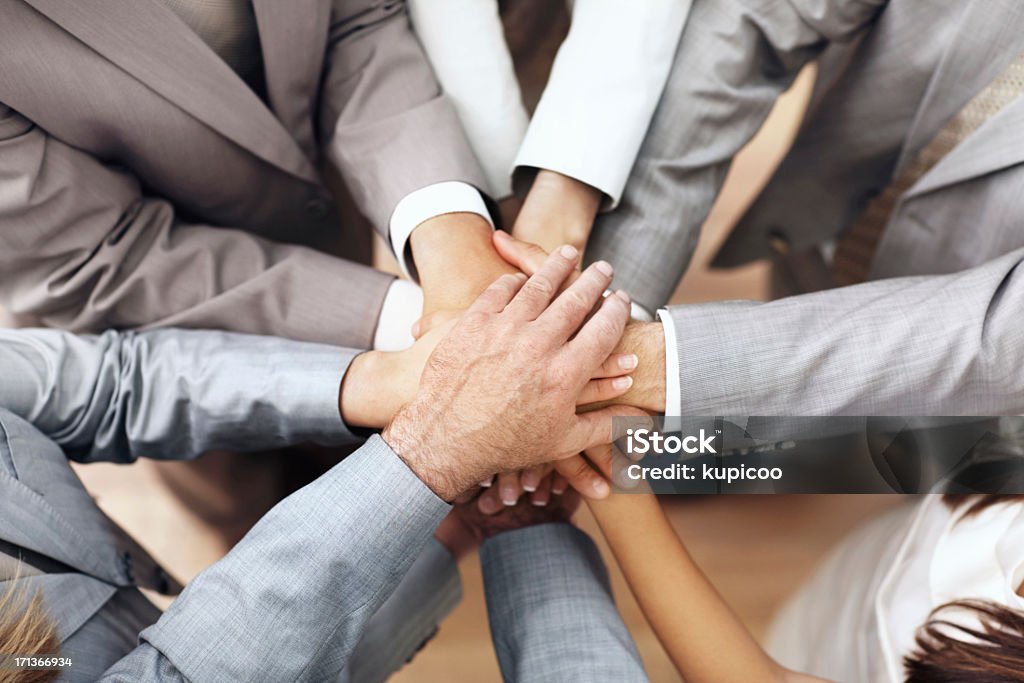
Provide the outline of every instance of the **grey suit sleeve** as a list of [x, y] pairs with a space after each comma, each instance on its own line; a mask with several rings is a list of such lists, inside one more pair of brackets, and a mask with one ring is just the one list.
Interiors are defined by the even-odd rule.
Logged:
[[157, 623], [140, 634], [140, 647], [109, 669], [101, 681], [329, 681], [338, 677], [370, 619], [402, 578], [451, 507], [436, 497], [404, 464], [378, 435], [311, 485], [290, 496], [268, 513], [225, 558], [197, 576]]
[[30, 121], [0, 104], [0, 303], [11, 312], [34, 316], [48, 326], [80, 332], [150, 327], [177, 327], [221, 329], [370, 349], [380, 308], [393, 277], [379, 271], [301, 247], [273, 243], [242, 231], [195, 224], [182, 220], [167, 200], [144, 196], [138, 180], [123, 170], [108, 166], [84, 152], [53, 138]]
[[669, 79], [627, 184], [619, 209], [598, 218], [588, 246], [587, 260], [607, 259], [616, 266], [615, 285], [629, 291], [635, 301], [652, 311], [666, 304], [689, 264], [703, 224], [722, 185], [733, 157], [759, 130], [778, 96], [787, 89], [802, 67], [819, 54], [829, 42], [850, 40], [875, 17], [888, 0], [696, 0], [685, 28]]
[[676, 333], [683, 415], [1024, 415], [1024, 326], [1019, 322], [1024, 305], [1024, 250], [1018, 250], [977, 268], [949, 275], [889, 279], [764, 303], [732, 302], [669, 308]]
[[353, 197], [379, 233], [387, 239], [390, 217], [397, 203], [409, 193], [440, 181], [462, 181], [483, 189], [487, 187], [484, 173], [471, 147], [451, 100], [444, 94], [410, 25], [404, 2], [378, 2], [370, 0], [333, 0], [330, 39], [325, 63], [320, 122], [320, 139], [329, 141], [329, 155], [340, 170]]
[[165, 459], [193, 457], [210, 450], [253, 451], [312, 441], [333, 445], [358, 441], [340, 419], [338, 403], [341, 379], [358, 351], [270, 338], [209, 331], [164, 330], [145, 333], [106, 333], [100, 336], [80, 336], [52, 330], [0, 330], [0, 405], [28, 421], [64, 448], [71, 458], [83, 461], [130, 461], [141, 456]]
[[517, 683], [571, 681], [609, 682], [622, 683], [648, 680], [634, 643], [614, 604], [606, 570], [596, 547], [585, 533], [568, 524], [545, 524], [500, 534], [485, 542], [480, 551], [492, 636], [504, 680]]
[[437, 634], [440, 624], [458, 604], [462, 596], [461, 584], [456, 562], [447, 549], [435, 538], [431, 538], [395, 590], [374, 614], [337, 683], [383, 683], [412, 659]]

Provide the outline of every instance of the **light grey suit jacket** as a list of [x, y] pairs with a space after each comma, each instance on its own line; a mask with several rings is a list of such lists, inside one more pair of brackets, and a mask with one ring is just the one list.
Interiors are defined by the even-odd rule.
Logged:
[[634, 642], [614, 606], [606, 568], [594, 543], [585, 533], [568, 524], [547, 524], [503, 533], [485, 542], [480, 551], [493, 643], [505, 681], [518, 683], [599, 682], [634, 683], [648, 680]]
[[[162, 618], [136, 587], [166, 590], [168, 578], [157, 563], [98, 509], [66, 460], [129, 462], [142, 454], [158, 458], [187, 457], [215, 448], [250, 450], [311, 440], [330, 445], [354, 441], [337, 414], [339, 378], [356, 351], [223, 333], [168, 331], [84, 338], [49, 330], [0, 331], [0, 535], [2, 539], [67, 565], [71, 571], [28, 577], [28, 589], [39, 589], [58, 623], [63, 652], [75, 662], [62, 681], [130, 681], [327, 680], [382, 681], [412, 656], [458, 599], [460, 590], [453, 560], [431, 535], [449, 509], [409, 470], [380, 437], [375, 437], [320, 479], [277, 505], [225, 558], [198, 576]], [[599, 555], [586, 537], [559, 524], [493, 538], [484, 549], [491, 605], [498, 615], [527, 609], [532, 616], [510, 622], [493, 618], [503, 669], [515, 671], [528, 661], [533, 672], [595, 671], [596, 680], [642, 679], [642, 670], [627, 631], [615, 611]]]
[[[82, 338], [50, 330], [0, 331], [0, 530], [0, 538], [69, 566], [75, 571], [35, 576], [25, 580], [41, 591], [58, 623], [63, 652], [76, 663], [63, 680], [96, 681], [104, 670], [136, 647], [139, 632], [156, 622], [161, 614], [135, 587], [167, 592], [173, 582], [151, 556], [101, 512], [69, 466], [67, 460], [129, 462], [141, 455], [164, 459], [193, 457], [209, 449], [224, 447], [246, 451], [313, 440], [330, 446], [358, 441], [338, 417], [338, 382], [356, 351], [225, 333], [173, 331]], [[461, 597], [458, 573], [451, 555], [435, 540], [428, 537], [393, 595], [375, 612], [339, 680], [381, 681], [403, 665], [430, 636]]]
[[[617, 271], [644, 268], [651, 283], [650, 305], [663, 303], [687, 264], [699, 230], [734, 155], [754, 135], [777, 97], [806, 63], [820, 56], [814, 99], [796, 143], [772, 180], [722, 248], [715, 263], [731, 266], [769, 255], [769, 238], [780, 238], [797, 247], [832, 241], [946, 123], [1024, 50], [1024, 6], [1010, 0], [778, 0], [716, 0], [695, 2], [667, 89], [627, 191], [627, 212], [598, 229], [602, 244], [642, 241], [648, 250], [642, 261], [616, 265]], [[891, 219], [870, 270], [875, 282], [762, 304], [736, 302], [671, 308], [676, 327], [683, 414], [790, 414], [1019, 414], [1024, 408], [1024, 327], [1016, 322], [1024, 304], [1024, 283], [1018, 265], [1024, 256], [1024, 135], [1024, 101], [1021, 97], [968, 138], [904, 195]]]
[[369, 348], [390, 275], [286, 243], [322, 246], [336, 242], [341, 227], [319, 171], [328, 156], [340, 170], [360, 209], [383, 234], [395, 203], [407, 193], [438, 181], [460, 180], [484, 187], [483, 176], [449, 100], [443, 95], [409, 27], [403, 3], [381, 0], [253, 0], [263, 54], [267, 104], [160, 0], [14, 0], [0, 3], [0, 304], [17, 314], [30, 314], [48, 326], [79, 331], [157, 326], [226, 329], [362, 348]]

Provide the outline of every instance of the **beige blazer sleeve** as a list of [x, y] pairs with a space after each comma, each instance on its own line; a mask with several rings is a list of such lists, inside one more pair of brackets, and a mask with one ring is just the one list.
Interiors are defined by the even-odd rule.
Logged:
[[190, 224], [180, 219], [167, 201], [144, 197], [137, 179], [47, 135], [30, 121], [0, 103], [0, 303], [14, 313], [33, 315], [46, 325], [76, 331], [173, 326], [195, 328], [216, 328], [359, 348], [370, 347], [380, 307], [392, 278], [372, 269], [303, 248], [272, 243], [241, 231]]
[[386, 237], [391, 214], [399, 201], [411, 192], [441, 181], [462, 181], [481, 189], [488, 187], [483, 171], [472, 149], [453, 104], [441, 88], [416, 37], [412, 33], [404, 2], [368, 3], [364, 0], [334, 0], [324, 74], [320, 120], [320, 139], [328, 141], [327, 157], [338, 167], [358, 205], [377, 230]]

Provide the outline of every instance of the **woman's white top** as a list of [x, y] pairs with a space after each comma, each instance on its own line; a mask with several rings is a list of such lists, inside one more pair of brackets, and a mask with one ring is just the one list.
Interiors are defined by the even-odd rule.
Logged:
[[454, 102], [471, 144], [486, 173], [494, 197], [510, 196], [514, 168], [542, 168], [557, 171], [600, 189], [608, 197], [607, 208], [617, 204], [662, 93], [692, 0], [574, 0], [570, 32], [559, 50], [546, 88], [531, 121], [527, 119], [499, 15], [497, 0], [407, 0], [413, 26], [444, 90]]
[[[915, 636], [933, 609], [953, 601], [977, 598], [1024, 611], [1024, 600], [1016, 591], [1024, 581], [1024, 504], [1017, 502], [1002, 503], [970, 517], [963, 517], [964, 508], [950, 509], [939, 495], [929, 495], [880, 517], [849, 536], [779, 613], [768, 636], [768, 651], [785, 667], [836, 681], [897, 683], [905, 680], [903, 658], [915, 650]], [[981, 627], [977, 618], [972, 612], [945, 610], [942, 618], [964, 625]]]

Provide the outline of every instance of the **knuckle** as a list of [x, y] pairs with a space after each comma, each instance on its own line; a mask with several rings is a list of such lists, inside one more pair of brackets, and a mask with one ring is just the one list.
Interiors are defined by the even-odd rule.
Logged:
[[551, 280], [547, 276], [541, 275], [536, 275], [529, 280], [525, 286], [529, 291], [531, 295], [541, 297], [549, 298], [554, 292], [554, 286]]

